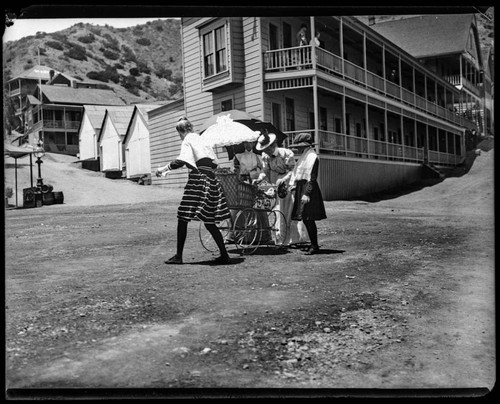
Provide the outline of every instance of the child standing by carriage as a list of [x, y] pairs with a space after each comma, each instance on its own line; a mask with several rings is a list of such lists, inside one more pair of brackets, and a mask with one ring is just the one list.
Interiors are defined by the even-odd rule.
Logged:
[[290, 148], [298, 149], [301, 154], [292, 172], [290, 180], [290, 188], [294, 195], [294, 202], [292, 212], [292, 220], [302, 220], [307, 230], [311, 242], [311, 246], [306, 254], [311, 255], [319, 252], [319, 248], [316, 223], [315, 222], [326, 218], [326, 214], [322, 195], [317, 180], [319, 168], [319, 159], [313, 147], [312, 136], [308, 133], [302, 133], [296, 136], [294, 144], [290, 145]]

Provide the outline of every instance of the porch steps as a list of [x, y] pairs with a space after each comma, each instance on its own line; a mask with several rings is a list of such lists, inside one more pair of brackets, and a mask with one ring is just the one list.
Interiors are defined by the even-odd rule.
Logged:
[[432, 164], [428, 163], [424, 163], [423, 166], [423, 178], [435, 178], [444, 179], [446, 175], [438, 169]]

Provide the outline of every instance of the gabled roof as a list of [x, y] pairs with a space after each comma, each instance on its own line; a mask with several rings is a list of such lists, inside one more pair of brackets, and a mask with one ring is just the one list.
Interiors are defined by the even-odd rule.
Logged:
[[118, 97], [112, 90], [97, 89], [79, 88], [45, 85], [40, 86], [44, 97], [49, 103], [62, 104], [70, 104], [83, 105], [87, 104], [94, 105], [125, 105], [125, 102]]
[[65, 79], [70, 82], [78, 81], [78, 80], [71, 76], [67, 74], [63, 73], [56, 73], [52, 79], [47, 82], [47, 84], [52, 84], [53, 82], [57, 82], [61, 77]]
[[102, 126], [105, 115], [107, 109], [119, 109], [123, 107], [121, 106], [99, 105], [84, 105], [84, 114], [86, 114], [94, 130], [99, 130]]
[[41, 65], [37, 65], [23, 72], [19, 75], [9, 81], [9, 82], [15, 80], [20, 79], [24, 79], [41, 80], [46, 81], [50, 80], [50, 71], [53, 70], [55, 74], [61, 73], [56, 70], [50, 67]]
[[423, 58], [446, 54], [461, 53], [465, 51], [471, 26], [474, 21], [474, 14], [448, 14], [444, 15], [424, 15], [401, 19], [383, 22], [377, 22], [369, 27], [377, 32], [416, 58]]
[[32, 95], [27, 95], [26, 98], [29, 103], [29, 104], [34, 105], [38, 105], [42, 103], [34, 96]]
[[[107, 107], [105, 115], [103, 119], [103, 123], [108, 119], [115, 128], [119, 136], [125, 136], [128, 126], [135, 108], [133, 105], [125, 105], [127, 106], [108, 108]], [[98, 140], [100, 142], [103, 131], [103, 124], [98, 135]]]
[[135, 106], [137, 111], [144, 119], [147, 124], [148, 121], [148, 112], [161, 106], [165, 104], [163, 103], [159, 103], [157, 104], [136, 104]]
[[163, 105], [165, 104], [163, 103], [160, 103], [156, 104], [135, 104], [134, 110], [125, 134], [124, 143], [126, 142], [130, 132], [130, 127], [132, 124], [134, 116], [136, 115], [142, 119], [146, 125], [147, 127], [148, 123], [148, 111], [158, 108]]

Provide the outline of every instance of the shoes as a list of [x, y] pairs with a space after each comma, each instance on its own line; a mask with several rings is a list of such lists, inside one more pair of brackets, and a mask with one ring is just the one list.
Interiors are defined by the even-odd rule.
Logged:
[[231, 262], [231, 260], [229, 256], [221, 256], [212, 261], [217, 265], [223, 265], [230, 264]]
[[179, 255], [175, 255], [169, 259], [166, 262], [165, 260], [165, 264], [183, 264], [182, 257], [177, 256]]
[[306, 255], [313, 255], [319, 253], [319, 247], [310, 247], [305, 254]]

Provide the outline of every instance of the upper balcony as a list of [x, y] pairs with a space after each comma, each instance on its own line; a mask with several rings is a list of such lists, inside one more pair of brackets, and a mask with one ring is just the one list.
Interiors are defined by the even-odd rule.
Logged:
[[50, 120], [44, 119], [43, 121], [39, 121], [34, 124], [32, 130], [36, 131], [45, 130], [56, 130], [69, 131], [73, 132], [78, 131], [80, 125], [80, 121], [74, 121], [54, 120]]
[[451, 84], [455, 86], [460, 89], [464, 87], [470, 91], [479, 98], [481, 96], [480, 91], [477, 86], [476, 86], [470, 81], [466, 78], [460, 75], [461, 74], [458, 74], [454, 75], [446, 76], [445, 79]]
[[400, 102], [431, 115], [436, 116], [452, 123], [464, 126], [464, 117], [458, 115], [454, 110], [454, 103], [449, 103], [447, 108], [433, 101], [434, 94], [427, 99], [404, 87], [319, 47], [315, 49], [316, 57], [313, 62], [311, 46], [303, 46], [266, 51], [264, 55], [264, 68], [267, 89], [281, 89], [312, 86], [312, 76], [321, 71], [329, 81], [342, 85], [346, 81]]
[[21, 91], [20, 87], [16, 87], [18, 88], [11, 88], [9, 92], [9, 96], [12, 97], [21, 95]]

